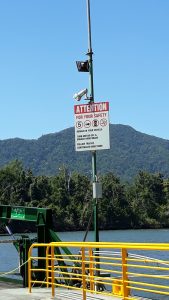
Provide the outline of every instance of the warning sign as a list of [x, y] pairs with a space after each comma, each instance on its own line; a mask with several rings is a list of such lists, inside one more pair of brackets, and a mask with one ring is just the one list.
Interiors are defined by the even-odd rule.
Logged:
[[75, 145], [76, 151], [88, 151], [97, 150], [110, 149], [109, 126], [109, 102], [99, 102], [101, 103], [96, 103], [77, 105], [74, 106], [75, 122]]

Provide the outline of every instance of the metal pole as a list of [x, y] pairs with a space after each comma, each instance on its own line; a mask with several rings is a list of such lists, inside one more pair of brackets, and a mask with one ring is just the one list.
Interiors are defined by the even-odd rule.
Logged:
[[[88, 30], [88, 51], [87, 55], [89, 56], [88, 62], [89, 60], [89, 95], [90, 99], [89, 103], [91, 104], [94, 103], [94, 92], [93, 73], [93, 53], [92, 48], [91, 29], [90, 10], [90, 0], [86, 0], [87, 4], [87, 12]], [[94, 240], [97, 242], [99, 242], [99, 238], [98, 221], [98, 213], [97, 200], [96, 198], [95, 200], [93, 196], [94, 213], [94, 236], [95, 234]], [[92, 151], [92, 171], [93, 183], [97, 181], [97, 176], [96, 157], [96, 151]]]

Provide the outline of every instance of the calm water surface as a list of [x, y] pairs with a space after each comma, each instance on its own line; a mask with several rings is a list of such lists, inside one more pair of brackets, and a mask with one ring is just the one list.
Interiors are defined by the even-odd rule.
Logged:
[[[161, 243], [169, 243], [169, 229], [154, 229], [152, 230], [120, 230], [100, 231], [99, 236], [100, 234], [100, 241], [117, 242], [147, 242], [152, 243], [150, 242]], [[82, 241], [85, 233], [83, 232], [66, 232], [64, 233], [59, 233], [60, 238], [65, 241]], [[93, 241], [94, 237], [94, 233], [93, 232], [89, 232], [87, 240], [89, 241]]]
[[[169, 229], [162, 229], [156, 230], [120, 230], [100, 231], [100, 241], [117, 242], [143, 242], [169, 243]], [[18, 254], [13, 244], [4, 244], [0, 243], [0, 272], [9, 270], [13, 269], [17, 267], [19, 261]], [[58, 234], [62, 241], [82, 241], [86, 232], [79, 231], [81, 232], [62, 232]], [[87, 241], [93, 241], [94, 237], [93, 231], [88, 233]], [[4, 236], [0, 236], [0, 241], [5, 239], [9, 240], [9, 237]], [[160, 254], [163, 256], [163, 253]], [[163, 257], [158, 257], [161, 258]]]

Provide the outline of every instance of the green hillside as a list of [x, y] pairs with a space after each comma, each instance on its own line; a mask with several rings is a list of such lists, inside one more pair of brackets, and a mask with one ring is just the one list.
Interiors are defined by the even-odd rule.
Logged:
[[[110, 125], [110, 130], [111, 150], [98, 151], [97, 160], [97, 165], [98, 173], [112, 172], [124, 180], [130, 180], [141, 170], [152, 172], [161, 172], [164, 176], [169, 177], [169, 141], [159, 138], [138, 132], [129, 126], [123, 125]], [[53, 175], [58, 173], [61, 166], [66, 165], [70, 171], [76, 170], [83, 173], [90, 174], [91, 170], [91, 156], [90, 152], [75, 152], [74, 147], [74, 128], [69, 128], [57, 133], [44, 135], [36, 140], [26, 140], [17, 138], [4, 140], [0, 140], [0, 168], [11, 161], [17, 159], [23, 162], [24, 166], [31, 169], [35, 175]]]

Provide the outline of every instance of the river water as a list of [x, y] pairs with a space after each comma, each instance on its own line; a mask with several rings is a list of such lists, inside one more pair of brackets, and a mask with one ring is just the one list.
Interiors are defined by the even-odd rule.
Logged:
[[[155, 229], [153, 230], [120, 230], [100, 231], [99, 235], [100, 237], [100, 241], [115, 242], [132, 242], [165, 243], [169, 243], [169, 229]], [[13, 244], [0, 243], [0, 272], [5, 272], [13, 270], [18, 267], [19, 263], [19, 259], [18, 254]], [[82, 241], [86, 232], [79, 231], [81, 232], [62, 232], [58, 234], [62, 241]], [[166, 252], [162, 251], [159, 251], [158, 254], [150, 253], [149, 251], [148, 255], [159, 259], [163, 259], [167, 260], [168, 258]], [[87, 237], [87, 241], [94, 241], [94, 232], [89, 232]], [[169, 296], [160, 296], [160, 298], [152, 298], [155, 299], [162, 299], [169, 300]], [[9, 240], [9, 236], [0, 236], [0, 241], [5, 240], [5, 239]], [[16, 234], [16, 238], [18, 237]]]
[[[169, 229], [156, 229], [152, 230], [119, 230], [101, 231], [99, 232], [100, 241], [117, 242], [134, 242], [165, 243], [169, 243]], [[10, 270], [15, 268], [18, 264], [18, 254], [13, 244], [8, 244], [0, 243], [0, 272]], [[77, 232], [62, 232], [58, 234], [62, 241], [82, 241], [86, 232], [79, 231]], [[86, 241], [94, 241], [94, 232], [89, 232]], [[9, 240], [9, 236], [0, 236], [0, 241], [5, 240]], [[18, 236], [16, 234], [16, 239]], [[160, 254], [163, 256], [163, 253]], [[158, 257], [161, 258], [163, 257]]]

